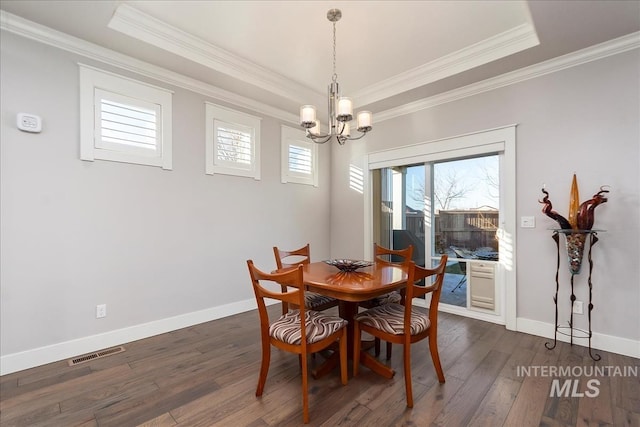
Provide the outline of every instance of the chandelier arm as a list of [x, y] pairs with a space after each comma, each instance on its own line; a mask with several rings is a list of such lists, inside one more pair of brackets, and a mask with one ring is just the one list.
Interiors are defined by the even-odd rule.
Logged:
[[368, 132], [368, 131], [363, 132], [359, 131], [361, 135], [355, 136], [350, 136], [342, 135], [342, 131], [339, 133], [334, 133], [319, 135], [315, 135], [309, 132], [305, 136], [310, 139], [314, 142], [319, 144], [323, 144], [331, 140], [335, 136], [337, 141], [340, 145], [344, 145], [347, 140], [351, 141], [360, 139], [364, 137]]
[[306, 137], [312, 140], [314, 143], [323, 144], [329, 141], [334, 136], [330, 134], [324, 135], [314, 135], [310, 133], [307, 133]]
[[355, 137], [351, 136], [345, 137], [346, 139], [351, 140], [358, 140], [362, 138], [366, 135], [367, 132], [362, 132], [361, 135]]

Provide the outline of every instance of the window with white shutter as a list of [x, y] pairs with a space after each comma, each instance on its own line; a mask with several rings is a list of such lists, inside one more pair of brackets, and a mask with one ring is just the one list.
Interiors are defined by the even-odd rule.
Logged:
[[318, 186], [317, 155], [317, 145], [305, 137], [304, 131], [286, 126], [282, 126], [281, 131], [281, 183], [294, 183]]
[[260, 179], [260, 118], [206, 102], [206, 174], [213, 174], [218, 173]]
[[85, 66], [80, 64], [80, 81], [81, 159], [91, 161], [97, 159], [156, 166], [166, 169], [172, 169], [171, 109], [172, 93], [167, 90]]

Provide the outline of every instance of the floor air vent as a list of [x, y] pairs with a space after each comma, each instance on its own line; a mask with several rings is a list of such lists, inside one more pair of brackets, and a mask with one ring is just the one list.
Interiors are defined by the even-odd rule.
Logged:
[[100, 358], [123, 352], [125, 351], [125, 347], [119, 346], [115, 347], [79, 356], [75, 358], [68, 360], [69, 366], [73, 366], [94, 360]]

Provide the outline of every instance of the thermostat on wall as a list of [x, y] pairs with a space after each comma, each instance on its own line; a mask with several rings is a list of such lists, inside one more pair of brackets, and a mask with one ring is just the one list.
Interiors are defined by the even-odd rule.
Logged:
[[24, 113], [18, 113], [17, 118], [17, 125], [18, 129], [27, 132], [37, 133], [41, 132], [42, 128], [42, 122], [40, 117], [36, 115], [32, 114]]

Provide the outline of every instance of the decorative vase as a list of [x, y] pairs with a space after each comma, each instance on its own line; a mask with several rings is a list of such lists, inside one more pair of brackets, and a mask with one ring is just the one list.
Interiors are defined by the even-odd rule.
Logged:
[[568, 233], [565, 233], [569, 269], [572, 275], [579, 274], [581, 267], [587, 234], [583, 232], [572, 232]]

